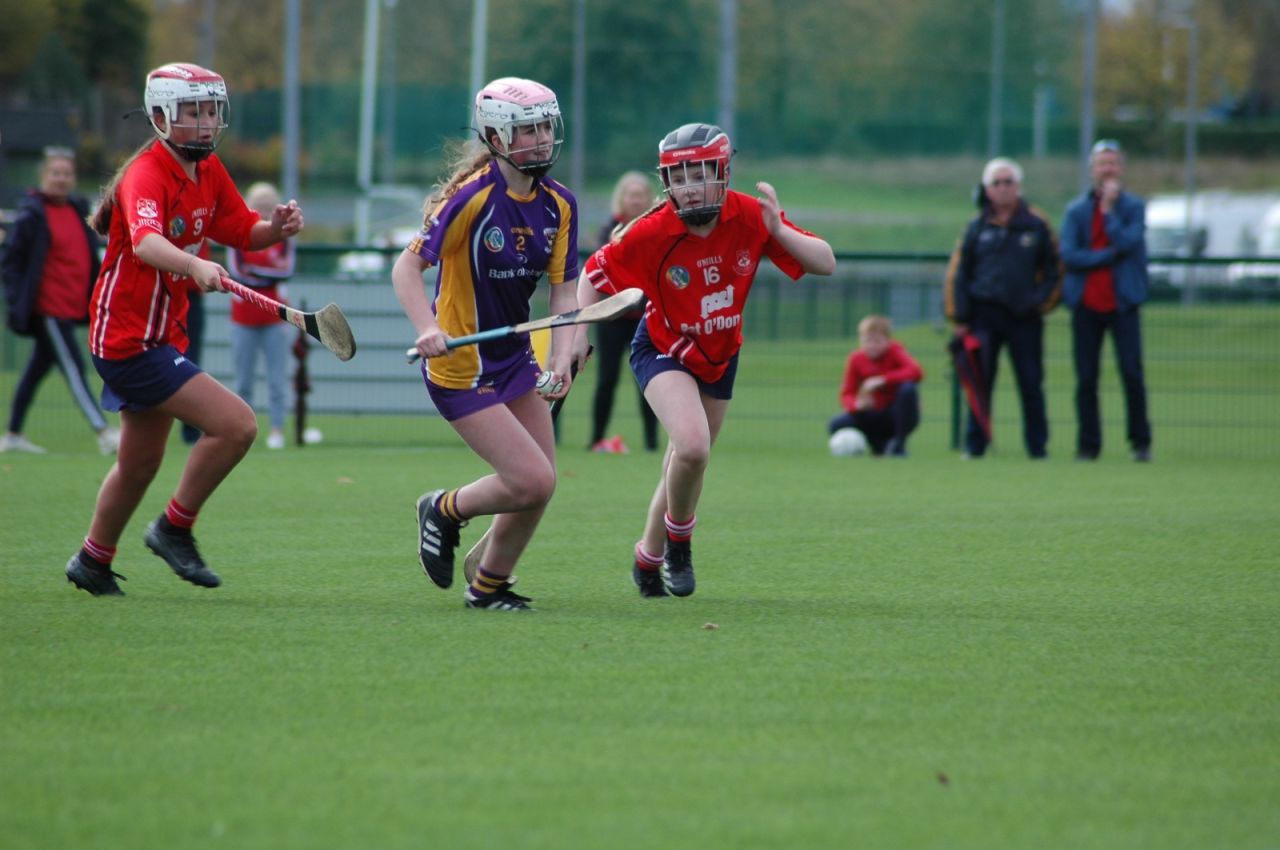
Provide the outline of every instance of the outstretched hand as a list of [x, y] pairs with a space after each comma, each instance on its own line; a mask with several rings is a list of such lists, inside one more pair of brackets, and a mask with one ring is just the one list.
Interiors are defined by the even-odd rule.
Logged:
[[756, 189], [760, 194], [757, 199], [761, 206], [765, 226], [770, 234], [776, 236], [783, 227], [781, 216], [782, 211], [775, 191], [771, 184], [761, 181], [756, 184]]
[[296, 200], [291, 200], [286, 204], [277, 205], [272, 213], [271, 226], [273, 232], [281, 238], [288, 238], [296, 235], [304, 228], [304, 219]]

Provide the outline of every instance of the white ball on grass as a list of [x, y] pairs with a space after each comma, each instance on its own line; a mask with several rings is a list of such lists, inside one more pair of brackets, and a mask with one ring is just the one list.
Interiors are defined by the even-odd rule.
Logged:
[[304, 444], [311, 445], [318, 444], [323, 441], [323, 434], [318, 428], [312, 427], [306, 427], [303, 432], [303, 440]]
[[865, 454], [868, 449], [868, 443], [863, 433], [856, 428], [849, 427], [839, 429], [830, 435], [828, 446], [832, 455], [839, 457], [855, 456]]

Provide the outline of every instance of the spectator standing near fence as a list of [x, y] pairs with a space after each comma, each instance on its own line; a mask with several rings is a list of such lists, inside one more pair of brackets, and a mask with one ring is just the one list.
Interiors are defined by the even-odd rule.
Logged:
[[[593, 428], [589, 447], [592, 451], [610, 453], [625, 453], [629, 450], [620, 434], [609, 438], [605, 436], [612, 412], [623, 361], [644, 311], [643, 303], [637, 310], [614, 321], [601, 323], [595, 326], [596, 341], [594, 361], [597, 379], [593, 403]], [[607, 245], [616, 231], [643, 213], [654, 203], [654, 192], [648, 176], [641, 171], [630, 171], [623, 174], [615, 185], [611, 198], [611, 218], [601, 229], [596, 247]], [[645, 450], [656, 451], [658, 442], [658, 419], [637, 385], [637, 396], [642, 420]]]
[[[837, 265], [829, 243], [787, 221], [772, 185], [757, 182], [758, 198], [728, 189], [732, 143], [720, 127], [696, 122], [676, 128], [659, 142], [659, 170], [667, 198], [627, 226], [618, 237], [589, 257], [578, 286], [579, 299], [584, 305], [627, 288], [641, 288], [650, 301], [631, 346], [630, 365], [669, 437], [660, 479], [650, 503], [641, 539], [635, 544], [632, 577], [642, 597], [687, 596], [695, 591], [692, 538], [697, 520], [696, 511], [713, 442], [721, 429], [730, 403], [742, 341], [743, 311], [761, 259], [766, 256], [793, 280], [807, 273], [831, 275]], [[585, 328], [574, 343], [578, 353], [586, 351]]]
[[[972, 333], [980, 340], [983, 383], [988, 395], [993, 395], [1000, 351], [1007, 345], [1021, 401], [1025, 450], [1032, 459], [1046, 459], [1049, 433], [1043, 385], [1043, 353], [1044, 317], [1060, 300], [1061, 266], [1055, 237], [1048, 218], [1022, 199], [1022, 168], [1011, 159], [1001, 157], [990, 160], [983, 169], [979, 198], [981, 211], [969, 224], [951, 257], [945, 279], [944, 305], [957, 337]], [[965, 439], [965, 456], [979, 459], [987, 450], [987, 435], [974, 413], [969, 413]]]
[[119, 430], [109, 426], [86, 380], [85, 365], [75, 326], [87, 322], [90, 293], [99, 268], [99, 239], [87, 223], [88, 205], [83, 197], [74, 193], [76, 177], [74, 152], [64, 148], [47, 148], [42, 163], [39, 188], [29, 191], [22, 200], [14, 225], [8, 234], [2, 269], [9, 327], [16, 334], [31, 337], [34, 348], [15, 390], [6, 434], [0, 440], [0, 451], [19, 451], [41, 454], [46, 450], [23, 436], [25, 419], [41, 383], [54, 366], [62, 372], [76, 404], [96, 434], [99, 450], [106, 455], [117, 450]]
[[222, 76], [193, 64], [173, 63], [149, 72], [144, 91], [145, 110], [156, 136], [128, 159], [104, 189], [102, 202], [90, 223], [108, 239], [107, 251], [90, 303], [90, 344], [94, 365], [103, 379], [103, 406], [121, 413], [121, 439], [116, 461], [101, 486], [87, 537], [65, 568], [67, 580], [94, 595], [123, 595], [112, 567], [119, 539], [160, 467], [175, 418], [198, 427], [202, 434], [190, 452], [168, 507], [146, 529], [143, 542], [183, 580], [209, 588], [222, 583], [200, 556], [192, 529], [205, 502], [251, 447], [258, 430], [253, 412], [242, 400], [185, 356], [189, 277], [205, 291], [220, 290], [227, 270], [197, 255], [207, 239], [253, 251], [292, 236], [303, 228], [302, 214], [294, 202], [276, 207], [267, 222], [248, 209], [214, 151], [227, 125], [227, 90]]
[[1076, 376], [1075, 400], [1078, 426], [1076, 460], [1095, 461], [1103, 448], [1098, 388], [1102, 345], [1106, 333], [1111, 333], [1126, 404], [1127, 437], [1135, 461], [1151, 461], [1152, 431], [1148, 416], [1142, 349], [1140, 310], [1148, 295], [1148, 276], [1145, 240], [1145, 205], [1141, 198], [1123, 188], [1125, 161], [1121, 145], [1113, 140], [1099, 140], [1092, 148], [1090, 160], [1092, 187], [1066, 207], [1062, 229], [1062, 256], [1066, 271], [1063, 296], [1072, 310], [1073, 357]]
[[[268, 401], [269, 432], [266, 443], [268, 449], [279, 450], [285, 447], [284, 422], [286, 403], [286, 369], [289, 344], [288, 333], [289, 325], [279, 318], [232, 294], [230, 309], [231, 350], [237, 394], [252, 407], [258, 357], [260, 352], [264, 361]], [[257, 251], [232, 250], [229, 254], [229, 271], [234, 279], [281, 303], [286, 303], [284, 283], [294, 274], [295, 248], [293, 240], [287, 239]], [[245, 196], [246, 204], [264, 220], [268, 220], [281, 199], [277, 190], [271, 183], [259, 182], [250, 186]]]
[[892, 339], [892, 321], [886, 316], [868, 315], [858, 325], [859, 345], [848, 357], [839, 399], [845, 411], [828, 422], [829, 434], [844, 428], [855, 428], [865, 436], [873, 455], [907, 458], [907, 439], [920, 422], [920, 405], [917, 386], [924, 376], [922, 368], [901, 343]]

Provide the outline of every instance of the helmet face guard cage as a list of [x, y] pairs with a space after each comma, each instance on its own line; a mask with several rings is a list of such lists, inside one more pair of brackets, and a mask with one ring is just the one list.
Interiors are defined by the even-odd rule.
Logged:
[[[175, 62], [153, 70], [147, 77], [144, 101], [148, 119], [157, 135], [188, 161], [197, 162], [206, 158], [216, 149], [229, 122], [229, 104], [225, 83], [220, 75], [195, 65]], [[172, 139], [175, 127], [193, 131], [192, 138], [179, 143]], [[183, 115], [183, 106], [194, 102], [198, 107], [194, 121]], [[213, 135], [207, 140], [201, 140], [200, 136], [206, 129]], [[165, 118], [163, 129], [158, 120], [157, 111]], [[214, 107], [209, 115], [209, 103]]]
[[[564, 125], [556, 97], [550, 89], [534, 81], [517, 78], [500, 78], [488, 84], [476, 95], [473, 129], [494, 156], [502, 158], [519, 171], [535, 178], [545, 175], [558, 159], [564, 140]], [[534, 133], [532, 142], [525, 133], [526, 142], [521, 141], [521, 128], [543, 128], [548, 138], [542, 139], [542, 132]], [[503, 147], [495, 146], [491, 138], [496, 133]]]
[[[688, 224], [696, 226], [707, 224], [717, 216], [727, 194], [730, 170], [729, 166], [733, 151], [729, 138], [718, 126], [703, 124], [689, 124], [681, 127], [666, 136], [659, 145], [659, 173], [668, 199], [679, 218]], [[692, 187], [700, 187], [701, 199], [693, 205], [682, 206], [680, 195]]]

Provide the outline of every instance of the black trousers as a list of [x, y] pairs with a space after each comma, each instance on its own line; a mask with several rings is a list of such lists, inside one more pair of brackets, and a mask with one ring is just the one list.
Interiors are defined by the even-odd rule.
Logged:
[[47, 317], [33, 317], [32, 334], [34, 345], [30, 358], [15, 391], [9, 421], [8, 430], [14, 433], [22, 433], [26, 416], [40, 384], [55, 365], [59, 368], [78, 407], [96, 433], [107, 427], [107, 422], [86, 381], [84, 361], [76, 337], [74, 321]]
[[[611, 417], [617, 385], [619, 381], [623, 363], [627, 360], [630, 344], [640, 320], [623, 319], [601, 323], [596, 326], [596, 349], [593, 359], [597, 372], [597, 380], [593, 402], [593, 425], [590, 446], [604, 438]], [[638, 402], [643, 424], [645, 449], [652, 451], [658, 448], [658, 420], [637, 385]]]
[[917, 384], [909, 382], [899, 385], [893, 402], [888, 409], [882, 411], [872, 410], [861, 410], [854, 413], [845, 412], [832, 418], [828, 423], [828, 434], [847, 427], [855, 428], [864, 434], [873, 454], [879, 455], [884, 452], [890, 440], [895, 440], [899, 448], [905, 449], [907, 439], [920, 423], [920, 406]]
[[1101, 352], [1105, 335], [1110, 330], [1122, 383], [1126, 405], [1127, 438], [1133, 449], [1148, 449], [1152, 441], [1151, 426], [1148, 417], [1142, 351], [1140, 314], [1138, 308], [1110, 313], [1097, 313], [1082, 306], [1075, 309], [1072, 319], [1073, 354], [1077, 382], [1075, 398], [1078, 425], [1077, 452], [1096, 456], [1102, 448], [1101, 418], [1098, 392]]
[[[1003, 305], [987, 302], [974, 302], [969, 328], [983, 343], [981, 362], [987, 391], [993, 395], [1001, 350], [1007, 346], [1014, 372], [1021, 405], [1024, 444], [1029, 457], [1038, 458], [1046, 455], [1049, 432], [1043, 385], [1043, 317], [1038, 313], [1018, 317]], [[966, 451], [973, 456], [983, 456], [987, 447], [987, 440], [976, 418], [970, 412], [966, 432]]]

